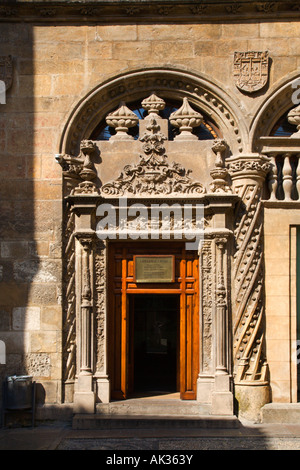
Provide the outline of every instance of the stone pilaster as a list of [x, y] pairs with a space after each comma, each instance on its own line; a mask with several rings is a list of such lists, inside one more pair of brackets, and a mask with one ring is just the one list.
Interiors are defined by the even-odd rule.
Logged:
[[270, 169], [269, 158], [259, 155], [241, 156], [228, 159], [230, 173], [234, 192], [239, 195], [240, 201], [236, 208], [235, 221], [235, 250], [233, 266], [233, 287], [232, 291], [233, 309], [233, 344], [235, 395], [239, 404], [239, 412], [250, 419], [258, 418], [260, 408], [268, 401], [269, 384], [268, 379], [268, 368], [265, 355], [264, 342], [265, 329], [264, 320], [264, 278], [263, 255], [263, 212], [261, 204], [262, 189], [265, 178]]

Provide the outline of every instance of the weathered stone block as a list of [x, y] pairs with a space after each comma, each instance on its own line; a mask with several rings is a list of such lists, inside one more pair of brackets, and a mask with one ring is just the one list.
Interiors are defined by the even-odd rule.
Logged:
[[19, 241], [17, 242], [2, 242], [1, 245], [1, 256], [4, 258], [12, 258], [16, 259], [21, 258], [27, 257], [26, 256], [28, 252], [28, 243], [26, 242]]
[[40, 330], [40, 307], [14, 307], [12, 314], [12, 324], [13, 330], [17, 330], [22, 331], [26, 330], [30, 331], [35, 330]]

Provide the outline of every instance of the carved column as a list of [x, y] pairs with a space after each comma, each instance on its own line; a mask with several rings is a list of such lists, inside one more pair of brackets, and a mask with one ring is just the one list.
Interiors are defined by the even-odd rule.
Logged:
[[216, 361], [214, 385], [214, 389], [212, 395], [212, 414], [233, 415], [233, 397], [231, 383], [231, 377], [228, 368], [229, 345], [228, 324], [228, 290], [227, 277], [225, 274], [225, 261], [228, 252], [227, 243], [227, 237], [223, 236], [215, 238], [216, 253], [216, 257], [215, 261], [216, 267], [215, 321], [215, 349]]
[[240, 201], [237, 206], [235, 218], [235, 249], [233, 269], [233, 287], [232, 291], [233, 303], [233, 335], [235, 395], [239, 404], [239, 412], [250, 419], [256, 419], [259, 415], [260, 408], [269, 401], [269, 387], [264, 346], [265, 327], [264, 322], [264, 292], [263, 288], [264, 280], [263, 257], [263, 209], [261, 203], [262, 189], [265, 178], [271, 167], [268, 157], [256, 155], [233, 157], [229, 159], [229, 171], [232, 179], [234, 191], [239, 195]]
[[79, 277], [81, 292], [81, 299], [79, 315], [80, 333], [80, 343], [79, 347], [80, 353], [80, 364], [77, 385], [74, 398], [74, 411], [78, 413], [93, 413], [95, 406], [95, 394], [93, 390], [92, 357], [92, 339], [93, 333], [92, 329], [93, 319], [93, 301], [91, 283], [91, 259], [93, 259], [92, 247], [93, 243], [93, 236], [82, 233], [76, 234], [80, 243], [81, 265], [81, 276]]
[[199, 254], [200, 258], [199, 263], [201, 271], [200, 280], [200, 323], [201, 336], [200, 341], [200, 370], [197, 382], [197, 399], [203, 403], [211, 403], [211, 413], [217, 415], [233, 415], [234, 409], [231, 360], [232, 354], [232, 344], [230, 331], [231, 319], [230, 288], [231, 283], [229, 276], [233, 234], [230, 228], [232, 226], [233, 210], [238, 197], [232, 194], [223, 192], [217, 196], [212, 193], [207, 196], [209, 202], [207, 210], [212, 214], [210, 222], [205, 229], [204, 239], [201, 245]]
[[227, 303], [227, 295], [226, 288], [224, 282], [224, 271], [223, 263], [224, 251], [227, 240], [224, 238], [216, 239], [217, 253], [217, 258], [218, 274], [216, 294], [217, 298], [216, 305], [216, 338], [217, 336], [216, 347], [217, 352], [216, 355], [217, 359], [216, 368], [216, 375], [223, 375], [228, 374], [227, 366], [226, 343], [226, 325]]

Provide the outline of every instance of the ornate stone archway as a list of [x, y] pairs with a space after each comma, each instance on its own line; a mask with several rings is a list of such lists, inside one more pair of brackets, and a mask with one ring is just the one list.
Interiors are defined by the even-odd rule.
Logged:
[[[171, 71], [155, 70], [148, 74], [140, 72], [116, 79], [93, 91], [87, 101], [80, 104], [69, 119], [61, 143], [62, 152], [57, 158], [63, 169], [65, 205], [65, 250], [64, 377], [65, 400], [74, 401], [76, 411], [94, 412], [96, 402], [108, 402], [110, 398], [110, 379], [108, 375], [107, 338], [107, 317], [110, 313], [107, 301], [107, 261], [110, 239], [97, 236], [97, 208], [104, 204], [114, 208], [116, 216], [120, 215], [120, 198], [126, 198], [126, 211], [136, 202], [148, 210], [152, 203], [170, 206], [177, 202], [181, 211], [186, 204], [190, 207], [203, 206], [203, 239], [198, 247], [200, 271], [200, 353], [197, 384], [197, 401], [210, 404], [212, 414], [232, 414], [234, 410], [234, 393], [244, 403], [254, 397], [258, 408], [268, 401], [268, 385], [267, 366], [264, 349], [264, 316], [261, 199], [262, 186], [271, 166], [268, 157], [243, 154], [243, 137], [247, 141], [242, 117], [233, 111], [236, 107], [216, 87], [190, 75]], [[159, 108], [147, 108], [150, 114], [139, 122], [140, 132], [138, 141], [132, 141], [126, 131], [135, 118], [124, 104], [115, 110], [107, 107], [127, 95], [129, 100], [139, 98], [144, 89], [143, 100], [155, 84], [160, 87], [164, 98], [171, 95], [183, 99], [183, 105], [169, 121], [180, 128], [181, 134], [172, 142], [168, 141], [165, 131], [167, 122], [159, 117]], [[194, 102], [212, 115], [226, 136], [226, 140], [199, 141], [190, 130], [202, 118], [192, 108]], [[108, 142], [94, 142], [87, 139], [103, 112], [110, 112], [109, 121], [122, 121], [122, 125], [113, 124], [118, 133]], [[192, 210], [189, 226], [197, 233], [195, 214]], [[171, 219], [170, 239], [177, 238], [174, 219]], [[148, 221], [142, 228], [144, 235], [148, 228]], [[181, 234], [182, 243], [186, 241], [185, 234]], [[99, 111], [100, 100], [104, 104]]]

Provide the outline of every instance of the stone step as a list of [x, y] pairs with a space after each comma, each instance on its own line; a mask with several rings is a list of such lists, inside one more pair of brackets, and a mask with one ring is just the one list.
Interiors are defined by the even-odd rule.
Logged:
[[261, 408], [261, 422], [270, 424], [271, 423], [300, 424], [300, 403], [270, 403], [265, 405], [265, 406]]
[[236, 429], [241, 425], [235, 416], [191, 416], [187, 417], [163, 416], [157, 416], [109, 415], [93, 414], [95, 415], [82, 414], [74, 415], [72, 425], [73, 429], [82, 430], [89, 430], [135, 429], [168, 429], [172, 430], [177, 429]]
[[112, 402], [104, 404], [98, 404], [96, 408], [96, 413], [103, 415], [132, 415], [149, 416], [147, 415], [156, 416], [174, 416], [178, 417], [206, 415], [210, 415], [210, 405], [200, 404], [199, 402], [190, 400], [189, 401], [185, 401], [178, 399], [128, 399], [128, 400]]

